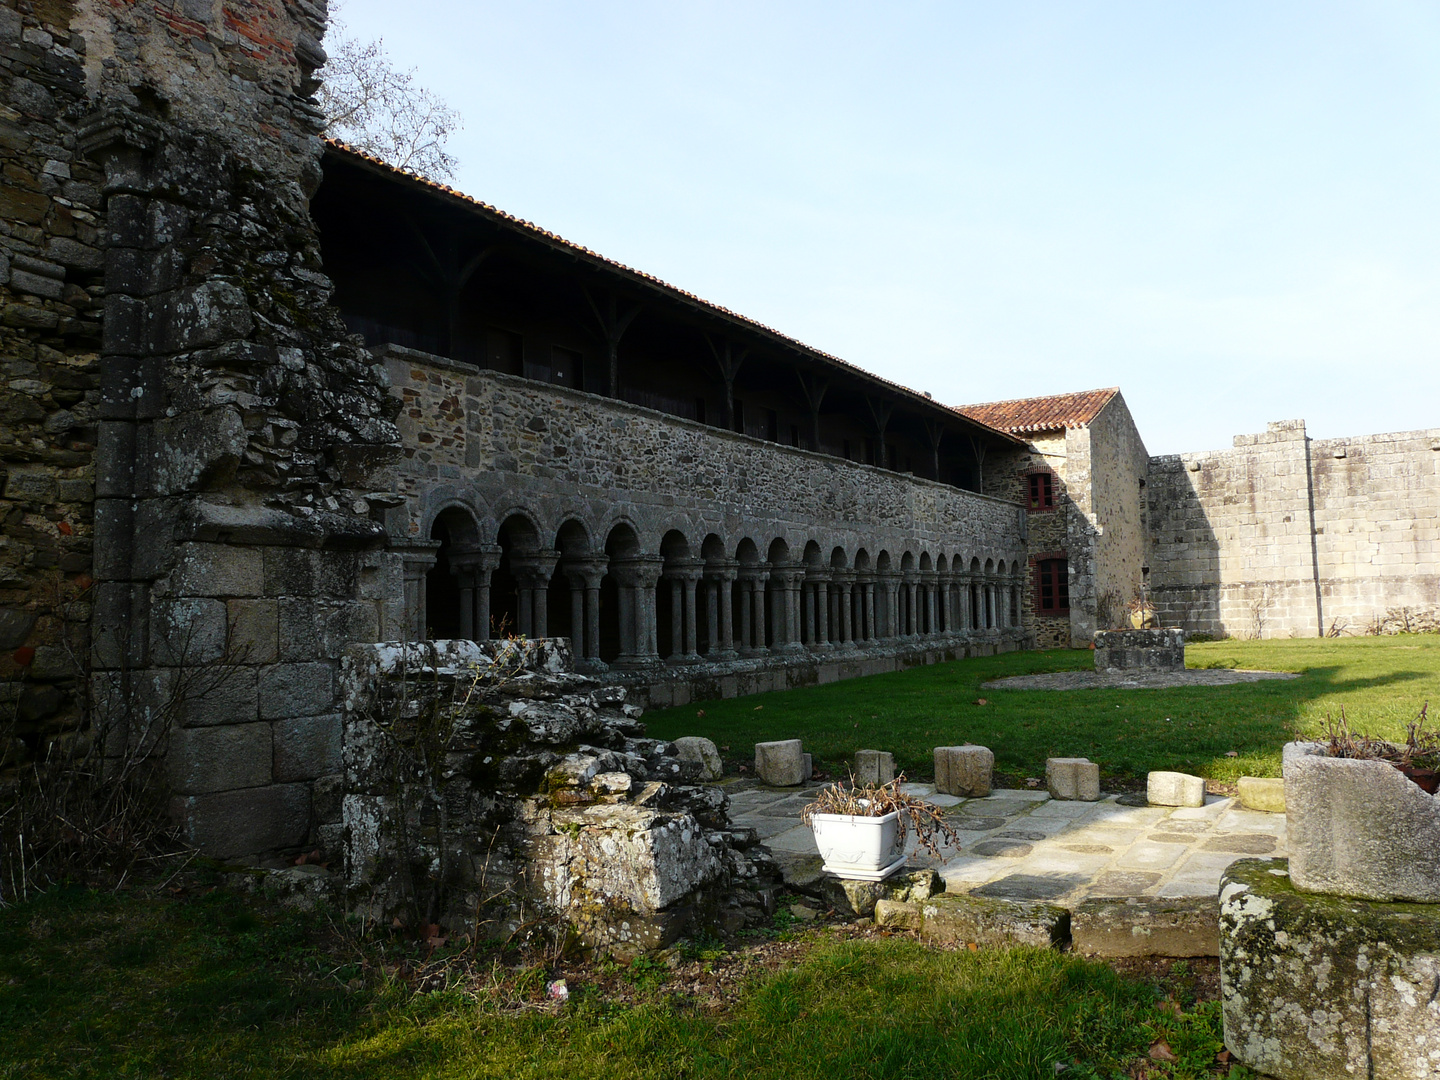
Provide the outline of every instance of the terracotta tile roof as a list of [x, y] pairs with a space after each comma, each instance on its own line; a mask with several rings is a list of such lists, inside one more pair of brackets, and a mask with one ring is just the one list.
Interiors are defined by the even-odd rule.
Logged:
[[[488, 204], [410, 170], [400, 168], [339, 140], [327, 138], [323, 140], [330, 151], [421, 187], [509, 225], [523, 232], [663, 291], [677, 298], [734, 322], [739, 322], [809, 356], [840, 367], [866, 381], [877, 383], [910, 399], [912, 404], [948, 412], [957, 412], [983, 427], [987, 426], [984, 421], [934, 401], [930, 396], [891, 381], [784, 334], [766, 325], [719, 305], [714, 304], [645, 272], [634, 269]], [[992, 432], [1000, 438], [1019, 442], [1005, 431], [991, 427]]]
[[1090, 423], [1119, 391], [1118, 386], [1105, 389], [954, 407], [957, 412], [991, 427], [1015, 434], [1083, 427]]

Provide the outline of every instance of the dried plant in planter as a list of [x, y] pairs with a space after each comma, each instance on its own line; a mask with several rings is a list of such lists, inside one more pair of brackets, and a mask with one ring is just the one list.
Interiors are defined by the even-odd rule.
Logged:
[[900, 790], [906, 778], [902, 772], [887, 784], [858, 784], [852, 773], [849, 784], [839, 783], [821, 789], [816, 798], [802, 809], [802, 823], [812, 825], [812, 816], [820, 813], [861, 817], [881, 817], [892, 812], [898, 813], [898, 843], [902, 848], [908, 831], [913, 829], [921, 846], [934, 857], [941, 858], [943, 846], [960, 847], [961, 837], [941, 816], [940, 808], [919, 797]]
[[1338, 721], [1327, 715], [1327, 755], [1331, 757], [1385, 761], [1399, 768], [1428, 791], [1435, 792], [1430, 776], [1423, 779], [1418, 775], [1440, 771], [1440, 732], [1425, 731], [1428, 715], [1428, 701], [1421, 708], [1417, 716], [1407, 727], [1406, 742], [1402, 745], [1351, 730], [1342, 706]]

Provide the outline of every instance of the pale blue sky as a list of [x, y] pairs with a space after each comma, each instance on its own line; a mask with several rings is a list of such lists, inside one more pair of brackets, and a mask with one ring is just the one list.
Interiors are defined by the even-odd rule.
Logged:
[[466, 128], [450, 144], [461, 163], [453, 184], [469, 194], [880, 374], [956, 404], [1120, 385], [1152, 454], [1220, 448], [1275, 419], [1304, 418], [1319, 438], [1440, 426], [1440, 4], [1430, 3], [1219, 2], [1087, 3], [604, 3], [345, 0], [340, 15], [356, 37], [383, 37], [390, 55], [463, 113]]

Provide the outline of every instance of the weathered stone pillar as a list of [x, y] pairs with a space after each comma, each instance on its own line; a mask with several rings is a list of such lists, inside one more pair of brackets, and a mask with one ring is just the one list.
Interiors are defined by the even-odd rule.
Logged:
[[906, 637], [918, 637], [922, 631], [920, 615], [920, 582], [917, 574], [912, 573], [906, 575], [906, 583], [908, 603], [907, 622], [908, 622]]
[[511, 570], [517, 582], [518, 606], [517, 620], [520, 636], [539, 638], [548, 636], [548, 593], [550, 581], [561, 555], [558, 550], [544, 549], [539, 551], [523, 553], [510, 553]]
[[801, 640], [799, 611], [799, 591], [806, 575], [803, 567], [789, 566], [773, 570], [771, 576], [776, 585], [775, 597], [780, 611], [775, 638], [776, 651], [792, 653], [804, 650]]
[[892, 641], [896, 635], [897, 606], [896, 593], [896, 574], [892, 571], [881, 571], [878, 575], [884, 610], [880, 622], [881, 629], [879, 636], [883, 641]]
[[697, 622], [697, 592], [701, 576], [701, 570], [698, 564], [686, 571], [683, 581], [683, 595], [685, 606], [686, 659], [690, 662], [698, 662], [700, 658], [698, 647]]
[[853, 650], [855, 647], [853, 639], [853, 606], [852, 593], [855, 575], [850, 571], [834, 571], [837, 593], [836, 613], [839, 632], [838, 636], [840, 648], [846, 650]]
[[737, 572], [737, 564], [730, 561], [716, 565], [712, 563], [708, 572], [714, 576], [718, 592], [719, 634], [719, 642], [712, 642], [712, 658], [719, 660], [733, 659], [737, 656], [733, 628], [733, 588]]
[[456, 550], [450, 557], [451, 572], [458, 578], [461, 591], [460, 618], [460, 633], [462, 638], [484, 641], [490, 638], [490, 602], [491, 576], [499, 564], [502, 550], [498, 545], [485, 545], [477, 548]]
[[872, 644], [878, 636], [875, 619], [876, 614], [875, 599], [875, 581], [867, 580], [862, 582], [863, 598], [863, 617], [866, 644]]
[[652, 664], [659, 662], [657, 624], [656, 589], [662, 571], [663, 559], [659, 556], [639, 556], [638, 580], [639, 628], [640, 655], [644, 663]]
[[987, 577], [983, 586], [985, 611], [985, 628], [988, 630], [996, 628], [995, 613], [995, 594], [993, 580]]
[[670, 586], [671, 604], [670, 631], [671, 629], [670, 654], [666, 657], [667, 661], [676, 662], [684, 656], [684, 600], [681, 579], [672, 576], [667, 578]]
[[770, 572], [767, 568], [755, 566], [743, 566], [737, 571], [741, 591], [742, 632], [740, 654], [747, 656], [761, 656], [768, 653], [766, 642], [766, 614], [765, 591]]
[[426, 640], [428, 636], [426, 601], [426, 576], [436, 563], [441, 542], [426, 540], [410, 540], [402, 546], [395, 545], [402, 559], [404, 580], [406, 623], [409, 629], [409, 640], [419, 641]]
[[807, 579], [810, 585], [811, 599], [810, 620], [812, 649], [819, 651], [827, 651], [832, 647], [828, 624], [829, 614], [829, 575], [827, 571], [808, 570]]
[[937, 592], [939, 577], [936, 572], [932, 571], [924, 574], [922, 578], [924, 584], [927, 624], [926, 629], [929, 636], [938, 636], [940, 629], [938, 618], [938, 603]]
[[636, 592], [633, 575], [628, 565], [612, 564], [612, 572], [615, 577], [617, 586], [617, 612], [619, 636], [619, 652], [614, 663], [620, 667], [634, 667], [639, 659], [636, 622]]
[[561, 567], [571, 588], [572, 649], [578, 667], [591, 672], [607, 670], [599, 658], [599, 598], [600, 588], [609, 559], [602, 555], [566, 561]]
[[665, 569], [665, 579], [669, 581], [671, 588], [671, 653], [666, 659], [668, 663], [699, 662], [696, 627], [696, 587], [702, 573], [702, 566], [699, 562], [671, 562]]

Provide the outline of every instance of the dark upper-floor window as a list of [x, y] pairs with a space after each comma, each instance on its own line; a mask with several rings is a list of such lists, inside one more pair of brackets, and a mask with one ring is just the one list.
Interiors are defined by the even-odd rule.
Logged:
[[1043, 510], [1054, 509], [1054, 478], [1052, 472], [1033, 472], [1028, 475], [1029, 493], [1029, 509], [1034, 510]]
[[1068, 612], [1069, 606], [1068, 583], [1068, 560], [1061, 558], [1038, 560], [1037, 565], [1037, 605], [1040, 612], [1048, 614], [1062, 614]]

